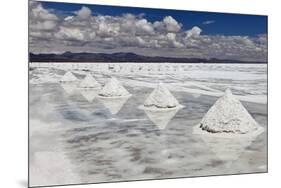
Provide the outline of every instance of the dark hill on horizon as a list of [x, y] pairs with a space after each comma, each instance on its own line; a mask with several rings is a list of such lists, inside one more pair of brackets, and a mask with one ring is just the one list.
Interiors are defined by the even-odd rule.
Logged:
[[39, 54], [29, 53], [29, 61], [32, 62], [121, 62], [119, 63], [126, 62], [131, 62], [154, 63], [166, 62], [173, 63], [237, 63], [259, 64], [268, 63], [263, 61], [257, 62], [259, 61], [246, 61], [227, 59], [220, 59], [212, 58], [208, 59], [202, 58], [188, 58], [172, 57], [150, 56], [146, 56], [140, 55], [133, 53], [126, 53], [122, 52], [109, 54], [105, 53], [90, 53], [84, 52], [78, 53], [66, 52], [61, 54]]

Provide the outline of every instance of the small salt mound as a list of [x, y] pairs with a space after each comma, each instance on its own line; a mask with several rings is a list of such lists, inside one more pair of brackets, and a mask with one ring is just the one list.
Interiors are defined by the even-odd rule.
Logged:
[[209, 110], [202, 120], [200, 124], [200, 129], [213, 133], [239, 133], [243, 134], [255, 131], [260, 127], [244, 107], [239, 100], [234, 97], [229, 89], [227, 89], [222, 97], [218, 99], [215, 103]]
[[66, 74], [65, 73], [63, 77], [62, 77], [60, 81], [63, 82], [74, 82], [78, 80], [72, 73], [68, 71]]
[[80, 88], [100, 88], [101, 86], [92, 76], [91, 74], [87, 74], [86, 76], [79, 85]]
[[144, 103], [144, 107], [148, 107], [165, 108], [174, 108], [178, 106], [179, 106], [179, 104], [177, 100], [164, 85], [165, 84], [159, 83], [158, 85], [148, 97]]
[[99, 95], [105, 97], [121, 97], [130, 96], [130, 94], [122, 85], [117, 79], [113, 77], [113, 78], [110, 79], [108, 83], [106, 83], [106, 84], [100, 92]]

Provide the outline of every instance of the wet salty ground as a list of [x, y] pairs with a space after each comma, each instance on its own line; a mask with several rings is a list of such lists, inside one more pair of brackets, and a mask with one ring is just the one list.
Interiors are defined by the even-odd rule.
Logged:
[[[110, 103], [96, 98], [90, 103], [78, 90], [72, 90], [71, 86], [63, 88], [59, 83], [30, 84], [29, 94], [30, 126], [30, 185], [48, 185], [78, 183], [91, 183], [113, 181], [182, 177], [245, 173], [266, 172], [267, 168], [267, 105], [245, 102], [242, 103], [259, 124], [266, 130], [249, 143], [242, 143], [238, 140], [225, 139], [213, 140], [192, 133], [192, 128], [199, 123], [201, 119], [217, 99], [217, 97], [190, 94], [186, 92], [171, 91], [174, 95], [185, 108], [179, 110], [171, 120], [165, 129], [161, 130], [150, 120], [144, 111], [138, 108], [153, 89], [144, 87], [126, 87], [132, 95], [127, 101], [122, 101], [123, 105]], [[112, 112], [117, 113], [112, 116]]]

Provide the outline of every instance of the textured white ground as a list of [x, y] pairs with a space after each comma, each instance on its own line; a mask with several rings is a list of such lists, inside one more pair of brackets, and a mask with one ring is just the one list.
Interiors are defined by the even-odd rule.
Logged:
[[[78, 74], [87, 74], [82, 70], [89, 70], [98, 75], [103, 74], [116, 77], [126, 85], [130, 86], [154, 88], [160, 81], [165, 81], [165, 83], [169, 83], [168, 89], [175, 91], [181, 91], [191, 93], [198, 95], [202, 94], [212, 96], [221, 96], [227, 87], [231, 88], [234, 94], [237, 94], [240, 100], [245, 101], [266, 104], [267, 102], [267, 64], [190, 64], [168, 63], [159, 64], [159, 63], [107, 63], [31, 63], [30, 67], [52, 67], [56, 69], [66, 70], [70, 70]], [[56, 82], [61, 78], [51, 73], [40, 78], [31, 80], [31, 83], [36, 82], [42, 83], [47, 82]], [[42, 69], [43, 72], [47, 70]]]
[[[90, 63], [30, 63], [30, 70], [29, 111], [30, 119], [30, 185], [52, 185], [74, 183], [89, 183], [113, 181], [198, 176], [226, 174], [261, 172], [267, 171], [267, 65], [253, 65], [197, 64], [140, 64], [132, 63], [124, 64], [110, 63], [106, 64]], [[245, 107], [257, 122], [265, 131], [255, 137], [239, 139], [227, 138], [217, 138], [200, 134], [193, 134], [193, 127], [198, 124], [206, 113], [226, 88], [230, 88], [235, 96], [240, 99]], [[116, 98], [96, 97], [101, 90], [79, 88], [79, 82], [63, 83], [58, 82], [67, 71], [71, 71], [81, 82], [89, 72], [102, 87], [114, 76], [131, 95], [130, 97]], [[163, 82], [177, 100], [183, 107], [174, 111], [146, 111], [138, 108], [147, 98], [159, 82]]]

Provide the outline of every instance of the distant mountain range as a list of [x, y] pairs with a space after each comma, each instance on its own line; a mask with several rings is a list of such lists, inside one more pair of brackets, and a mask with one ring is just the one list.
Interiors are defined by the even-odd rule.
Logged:
[[209, 59], [201, 58], [188, 58], [172, 57], [150, 56], [146, 56], [140, 55], [133, 53], [124, 53], [124, 52], [108, 54], [106, 53], [87, 53], [85, 52], [79, 53], [66, 52], [61, 54], [38, 54], [30, 53], [29, 58], [30, 62], [121, 62], [148, 62], [157, 63], [161, 62], [182, 63], [238, 63], [259, 64], [268, 63], [261, 61], [260, 62], [254, 61], [246, 61], [227, 59], [219, 59], [213, 58]]

